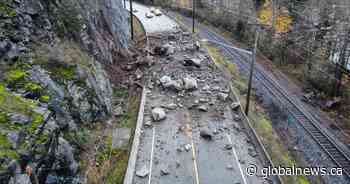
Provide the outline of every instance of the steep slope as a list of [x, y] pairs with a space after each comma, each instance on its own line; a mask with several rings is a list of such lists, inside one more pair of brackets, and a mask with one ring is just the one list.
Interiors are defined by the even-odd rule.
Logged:
[[79, 171], [79, 167], [76, 158], [79, 153], [79, 144], [84, 143], [83, 128], [89, 124], [106, 119], [112, 111], [112, 87], [104, 67], [112, 63], [118, 62], [118, 56], [127, 49], [129, 42], [129, 29], [127, 25], [127, 12], [123, 10], [120, 1], [106, 0], [84, 0], [2, 0], [0, 4], [0, 183], [26, 183], [27, 181], [43, 183], [55, 183], [59, 182], [78, 183], [82, 182], [76, 176]]

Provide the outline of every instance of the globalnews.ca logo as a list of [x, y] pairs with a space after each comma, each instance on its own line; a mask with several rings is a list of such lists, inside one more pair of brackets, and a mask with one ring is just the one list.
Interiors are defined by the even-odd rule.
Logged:
[[316, 167], [298, 167], [293, 165], [292, 167], [284, 167], [280, 166], [276, 167], [270, 167], [272, 166], [261, 168], [263, 169], [258, 170], [257, 166], [253, 165], [250, 165], [246, 170], [248, 176], [251, 176], [259, 174], [266, 178], [270, 176], [277, 176], [275, 175], [284, 176], [325, 176], [329, 175], [334, 176], [342, 176], [343, 174], [343, 170], [344, 169], [335, 167], [336, 168]]

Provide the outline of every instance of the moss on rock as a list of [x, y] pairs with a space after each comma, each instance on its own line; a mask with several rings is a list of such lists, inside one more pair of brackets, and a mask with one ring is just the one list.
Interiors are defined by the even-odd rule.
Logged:
[[17, 16], [17, 14], [16, 10], [10, 7], [10, 5], [9, 7], [7, 3], [3, 1], [4, 2], [0, 2], [0, 13], [6, 16], [7, 17], [11, 18]]
[[17, 69], [9, 71], [6, 75], [6, 82], [9, 87], [14, 88], [22, 87], [26, 78], [29, 75], [26, 72], [18, 69]]
[[40, 97], [39, 101], [43, 103], [48, 103], [50, 100], [50, 96], [46, 95], [44, 95]]
[[39, 96], [42, 93], [43, 89], [40, 85], [35, 83], [29, 82], [25, 84], [24, 88], [26, 91]]

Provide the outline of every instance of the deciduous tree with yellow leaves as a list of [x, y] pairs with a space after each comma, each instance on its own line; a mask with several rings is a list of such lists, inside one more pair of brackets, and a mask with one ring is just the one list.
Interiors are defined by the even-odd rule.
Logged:
[[[276, 11], [275, 20], [275, 28], [276, 33], [286, 33], [290, 31], [292, 26], [293, 20], [293, 19], [289, 14], [288, 10], [285, 8], [283, 7]], [[268, 26], [272, 26], [273, 24], [273, 9], [272, 0], [266, 0], [262, 8], [259, 13], [259, 17], [258, 17], [261, 24]]]

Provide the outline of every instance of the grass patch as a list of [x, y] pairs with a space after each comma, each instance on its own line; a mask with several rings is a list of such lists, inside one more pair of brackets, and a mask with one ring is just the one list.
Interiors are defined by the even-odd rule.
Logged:
[[122, 127], [131, 128], [131, 129], [135, 128], [137, 120], [138, 113], [140, 101], [140, 98], [141, 97], [132, 95], [132, 96], [129, 97], [128, 111], [126, 115], [125, 114], [119, 126]]
[[128, 90], [124, 88], [113, 88], [113, 96], [116, 98], [127, 98], [128, 94]]
[[33, 114], [33, 112], [32, 110], [36, 107], [37, 103], [33, 102], [35, 101], [25, 99], [19, 96], [12, 95], [12, 94], [8, 92], [4, 86], [0, 84], [0, 110], [4, 112], [14, 112], [26, 115], [30, 115], [29, 116]]
[[8, 72], [7, 72], [5, 81], [9, 87], [14, 88], [19, 88], [23, 86], [26, 78], [29, 75], [26, 72], [18, 69], [14, 70], [12, 70]]
[[[108, 184], [119, 184], [123, 183], [125, 173], [127, 169], [130, 149], [132, 144], [133, 136], [132, 134], [129, 140], [129, 144], [125, 147], [121, 148], [113, 149], [112, 145], [113, 131], [116, 128], [121, 128], [123, 127], [131, 129], [131, 133], [133, 134], [137, 121], [137, 117], [141, 98], [140, 94], [136, 91], [131, 90], [131, 94], [129, 94], [127, 89], [121, 88], [113, 88], [113, 96], [116, 101], [119, 99], [126, 99], [127, 105], [127, 112], [118, 122], [107, 128], [108, 130], [101, 135], [97, 135], [95, 138], [90, 140], [89, 143], [93, 142], [94, 146], [97, 139], [104, 138], [97, 141], [101, 144], [98, 147], [97, 152], [94, 152], [95, 156], [95, 163], [91, 165], [82, 159], [81, 164], [84, 170], [87, 170], [88, 174], [88, 183], [95, 184], [105, 183]], [[106, 129], [106, 127], [101, 127], [100, 129], [95, 131], [101, 133], [101, 130]]]

